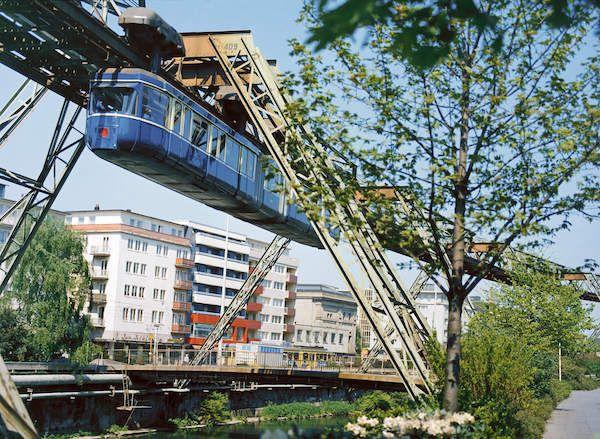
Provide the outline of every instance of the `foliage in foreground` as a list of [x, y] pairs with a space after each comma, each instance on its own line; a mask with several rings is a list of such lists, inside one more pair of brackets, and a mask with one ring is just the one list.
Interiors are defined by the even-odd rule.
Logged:
[[[463, 337], [463, 351], [459, 397], [461, 409], [470, 412], [483, 424], [485, 437], [541, 437], [547, 420], [557, 403], [568, 396], [573, 389], [590, 389], [600, 386], [598, 380], [592, 377], [600, 361], [593, 353], [599, 349], [591, 344], [582, 333], [591, 327], [590, 310], [583, 306], [579, 297], [581, 292], [572, 286], [564, 285], [540, 265], [517, 265], [513, 271], [512, 286], [504, 286], [492, 292], [494, 302], [487, 303], [471, 320]], [[434, 363], [434, 372], [443, 374], [445, 360], [439, 350], [431, 349], [430, 357]], [[558, 347], [562, 346], [563, 381], [558, 380]]]
[[53, 220], [49, 220], [43, 223], [25, 254], [12, 280], [11, 291], [4, 295], [0, 304], [0, 353], [7, 361], [49, 361], [63, 356], [74, 357], [76, 361], [84, 362], [92, 356], [95, 350], [88, 342], [91, 329], [88, 317], [83, 314], [82, 309], [91, 284], [87, 264], [83, 256], [84, 244], [79, 235], [65, 228], [63, 224]]
[[260, 413], [261, 418], [265, 420], [275, 420], [279, 418], [294, 419], [305, 419], [313, 417], [330, 416], [344, 416], [349, 414], [355, 407], [352, 403], [345, 401], [324, 401], [319, 404], [307, 402], [297, 402], [269, 405], [263, 408]]
[[448, 414], [443, 411], [432, 411], [428, 412], [412, 412], [403, 416], [391, 417], [385, 417], [382, 422], [378, 418], [359, 417], [356, 423], [347, 423], [346, 428], [353, 436], [362, 437], [383, 437], [387, 439], [400, 438], [431, 438], [444, 437], [463, 438], [472, 437], [483, 430], [482, 426], [475, 422], [475, 418], [470, 413], [458, 413]]

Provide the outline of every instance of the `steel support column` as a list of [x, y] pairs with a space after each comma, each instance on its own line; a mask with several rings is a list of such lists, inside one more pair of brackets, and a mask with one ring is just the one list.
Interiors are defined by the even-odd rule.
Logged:
[[69, 100], [64, 100], [43, 165], [38, 177], [34, 179], [22, 176], [4, 169], [0, 169], [0, 180], [18, 184], [24, 187], [28, 190], [10, 209], [0, 216], [0, 223], [10, 224], [12, 228], [9, 236], [5, 244], [0, 250], [0, 294], [6, 291], [10, 279], [32, 239], [45, 218], [82, 152], [85, 146], [84, 138], [79, 135], [74, 136], [73, 132], [80, 133], [74, 127], [82, 108], [76, 105], [69, 118]]

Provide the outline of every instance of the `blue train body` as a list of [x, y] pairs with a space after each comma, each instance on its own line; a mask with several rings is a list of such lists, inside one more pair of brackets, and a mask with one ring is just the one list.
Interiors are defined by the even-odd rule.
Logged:
[[283, 182], [281, 175], [266, 180], [262, 163], [266, 162], [259, 148], [245, 136], [237, 132], [161, 77], [141, 69], [107, 69], [99, 72], [91, 82], [86, 129], [86, 143], [96, 155], [189, 197], [275, 233], [314, 247], [321, 246], [305, 214], [299, 211], [297, 205], [289, 203], [277, 189]]

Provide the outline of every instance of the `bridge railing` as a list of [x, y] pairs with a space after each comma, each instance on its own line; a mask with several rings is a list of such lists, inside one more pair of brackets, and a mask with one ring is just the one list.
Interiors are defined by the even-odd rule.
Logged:
[[[349, 364], [348, 359], [342, 359], [338, 362], [301, 362], [287, 357], [286, 353], [268, 352], [247, 352], [224, 348], [221, 357], [217, 359], [217, 352], [212, 352], [202, 364], [203, 365], [250, 367], [256, 368], [334, 372], [353, 372], [360, 373], [359, 367]], [[161, 349], [156, 350], [131, 348], [132, 349], [116, 349], [104, 353], [102, 357], [118, 362], [131, 365], [182, 366], [180, 367], [190, 366], [196, 350], [183, 348]], [[394, 368], [381, 367], [368, 371], [372, 374], [395, 374]]]

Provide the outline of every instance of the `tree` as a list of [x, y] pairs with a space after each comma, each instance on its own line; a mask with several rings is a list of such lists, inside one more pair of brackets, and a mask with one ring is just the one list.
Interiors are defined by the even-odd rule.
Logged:
[[[393, 27], [398, 36], [395, 40], [393, 50], [417, 68], [430, 67], [448, 56], [452, 45], [457, 39], [460, 26], [466, 24], [486, 33], [494, 42], [493, 48], [497, 49], [501, 47], [504, 34], [494, 10], [485, 2], [478, 2], [471, 0], [347, 0], [330, 7], [333, 1], [329, 0], [320, 0], [318, 7], [320, 18], [319, 23], [310, 29], [309, 43], [315, 43], [318, 50], [322, 49], [337, 39], [352, 36], [362, 29], [384, 23], [388, 26]], [[547, 21], [550, 26], [558, 28], [571, 26], [577, 18], [577, 9], [586, 7], [591, 15], [599, 12], [600, 4], [599, 0], [554, 0], [547, 3], [550, 11]]]
[[[87, 264], [83, 256], [83, 240], [78, 234], [65, 228], [63, 224], [50, 220], [42, 225], [25, 254], [19, 267], [12, 280], [11, 290], [4, 299], [0, 309], [1, 354], [6, 358], [19, 361], [48, 361], [63, 354], [71, 355], [88, 339], [91, 328], [88, 318], [82, 314], [82, 308], [91, 285]], [[11, 335], [16, 332], [20, 333], [18, 341]]]
[[[388, 185], [400, 190], [413, 206], [399, 226], [396, 206], [374, 192], [365, 194], [372, 224], [388, 246], [396, 246], [415, 258], [425, 251], [429, 258], [428, 272], [438, 272], [445, 281], [436, 281], [449, 300], [448, 336], [444, 407], [452, 411], [457, 410], [460, 360], [461, 317], [464, 299], [502, 260], [503, 251], [510, 246], [542, 246], [558, 231], [570, 228], [569, 218], [576, 212], [591, 220], [599, 216], [592, 203], [597, 200], [599, 148], [598, 119], [599, 73], [597, 56], [582, 60], [579, 50], [590, 30], [592, 18], [581, 4], [573, 3], [571, 23], [559, 29], [545, 27], [551, 13], [551, 1], [524, 2], [503, 0], [480, 3], [498, 18], [495, 25], [506, 38], [500, 48], [484, 29], [467, 21], [455, 22], [456, 38], [449, 43], [446, 60], [425, 70], [415, 68], [396, 50], [403, 35], [388, 21], [374, 22], [363, 30], [367, 46], [357, 46], [347, 39], [335, 39], [326, 45], [326, 56], [315, 55], [297, 40], [290, 42], [300, 70], [285, 83], [296, 100], [286, 109], [294, 124], [307, 125], [319, 142], [347, 162], [346, 186], [331, 199], [324, 198], [319, 183], [308, 180], [306, 193], [318, 200], [321, 206], [333, 210], [336, 202], [350, 200], [365, 186]], [[301, 18], [310, 29], [325, 25], [324, 16], [313, 3], [308, 3]], [[469, 247], [477, 238], [493, 244], [474, 261], [467, 258]], [[294, 136], [288, 136], [287, 152], [294, 158], [305, 145]], [[415, 231], [419, 226], [429, 231], [432, 238], [424, 243]], [[320, 207], [306, 213], [315, 220], [320, 214]], [[465, 271], [466, 262], [472, 264], [468, 275]]]

